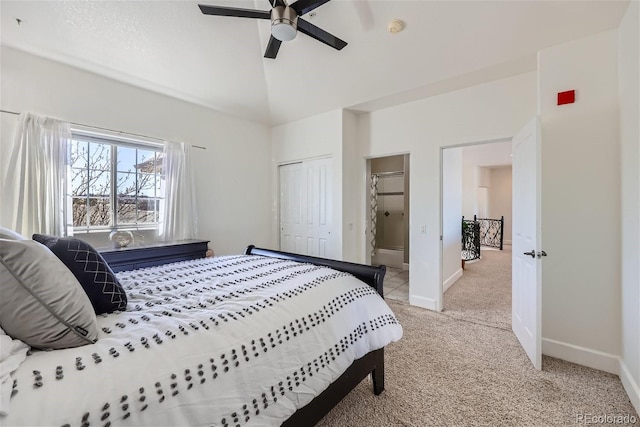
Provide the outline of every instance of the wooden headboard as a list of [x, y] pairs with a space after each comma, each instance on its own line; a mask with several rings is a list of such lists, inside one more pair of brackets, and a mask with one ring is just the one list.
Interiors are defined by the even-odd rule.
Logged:
[[375, 267], [373, 266], [348, 262], [310, 256], [267, 249], [259, 248], [249, 245], [244, 253], [247, 255], [257, 255], [284, 259], [324, 266], [343, 272], [349, 273], [371, 286], [383, 297], [383, 281], [387, 268], [383, 265]]

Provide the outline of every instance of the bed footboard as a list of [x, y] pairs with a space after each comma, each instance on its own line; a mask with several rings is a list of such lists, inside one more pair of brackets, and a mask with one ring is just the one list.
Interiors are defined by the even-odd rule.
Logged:
[[[379, 395], [384, 389], [384, 347], [367, 354], [363, 357], [354, 361], [352, 365], [334, 382], [322, 393], [314, 398], [309, 404], [299, 409], [286, 421], [281, 425], [285, 427], [295, 427], [303, 425], [308, 426], [314, 425], [319, 421], [355, 387], [368, 375], [371, 374], [374, 394]], [[316, 257], [260, 248], [251, 245], [245, 251], [245, 255], [257, 255], [284, 259], [324, 266], [353, 275], [375, 289], [383, 297], [383, 282], [386, 269], [384, 265], [377, 267]]]
[[372, 373], [374, 389], [374, 394], [378, 395], [383, 392], [384, 384], [384, 364], [378, 365], [383, 359], [384, 355], [384, 349], [380, 349], [369, 353], [363, 357], [357, 360], [334, 382], [323, 392], [312, 400], [309, 404], [298, 410], [288, 419], [282, 425], [282, 427], [289, 427], [310, 426], [314, 425], [318, 422], [328, 413], [354, 388], [368, 375]]

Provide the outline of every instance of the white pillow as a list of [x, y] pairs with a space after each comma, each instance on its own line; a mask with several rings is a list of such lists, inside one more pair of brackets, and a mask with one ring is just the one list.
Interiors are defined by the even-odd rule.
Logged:
[[18, 339], [33, 347], [43, 349], [56, 349], [82, 346], [96, 341], [98, 332], [96, 316], [90, 301], [77, 279], [57, 257], [46, 246], [31, 240], [12, 240], [0, 239], [0, 289], [2, 296], [0, 303], [0, 327], [14, 339]]
[[4, 416], [8, 415], [11, 395], [13, 388], [13, 384], [11, 374], [15, 371], [26, 358], [26, 355], [29, 348], [26, 344], [19, 340], [14, 340], [0, 328], [0, 416]]
[[2, 239], [15, 240], [29, 240], [28, 238], [8, 228], [2, 227], [0, 225], [0, 238]]

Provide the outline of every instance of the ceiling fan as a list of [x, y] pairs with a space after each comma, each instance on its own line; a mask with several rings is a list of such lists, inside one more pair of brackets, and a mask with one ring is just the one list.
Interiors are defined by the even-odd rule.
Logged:
[[280, 47], [282, 41], [289, 41], [295, 38], [297, 30], [335, 49], [340, 50], [346, 46], [346, 42], [338, 38], [301, 18], [305, 14], [328, 2], [330, 0], [299, 0], [289, 5], [283, 0], [269, 0], [272, 7], [270, 11], [203, 5], [198, 5], [203, 14], [210, 15], [265, 19], [271, 20], [271, 36], [264, 55], [265, 58], [275, 58]]

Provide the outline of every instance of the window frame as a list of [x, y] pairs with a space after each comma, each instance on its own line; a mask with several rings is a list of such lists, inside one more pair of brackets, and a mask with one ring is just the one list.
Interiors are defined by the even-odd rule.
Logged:
[[[135, 149], [137, 158], [137, 150], [153, 151], [156, 162], [159, 154], [163, 154], [164, 144], [157, 142], [105, 133], [76, 128], [71, 128], [71, 140], [68, 145], [67, 153], [68, 157], [67, 162], [68, 183], [66, 216], [67, 228], [71, 231], [69, 235], [97, 232], [102, 232], [116, 230], [158, 230], [160, 225], [160, 212], [164, 198], [164, 194], [157, 195], [154, 190], [154, 200], [158, 209], [156, 221], [139, 223], [137, 216], [137, 208], [139, 199], [138, 176], [140, 172], [135, 172], [135, 181], [136, 191], [134, 196], [136, 207], [136, 222], [119, 224], [118, 219], [118, 148], [128, 148]], [[73, 144], [78, 141], [100, 144], [109, 146], [110, 153], [109, 168], [109, 197], [110, 225], [89, 225], [90, 219], [90, 207], [89, 202], [91, 198], [89, 187], [87, 186], [86, 202], [87, 206], [86, 220], [84, 225], [78, 226], [74, 225], [73, 210], [73, 199], [78, 197], [73, 195], [71, 187], [72, 183], [71, 174], [72, 168], [70, 156]], [[87, 161], [87, 185], [88, 185], [91, 168]], [[155, 172], [157, 179], [162, 179], [162, 173]], [[159, 192], [163, 193], [162, 185]]]

